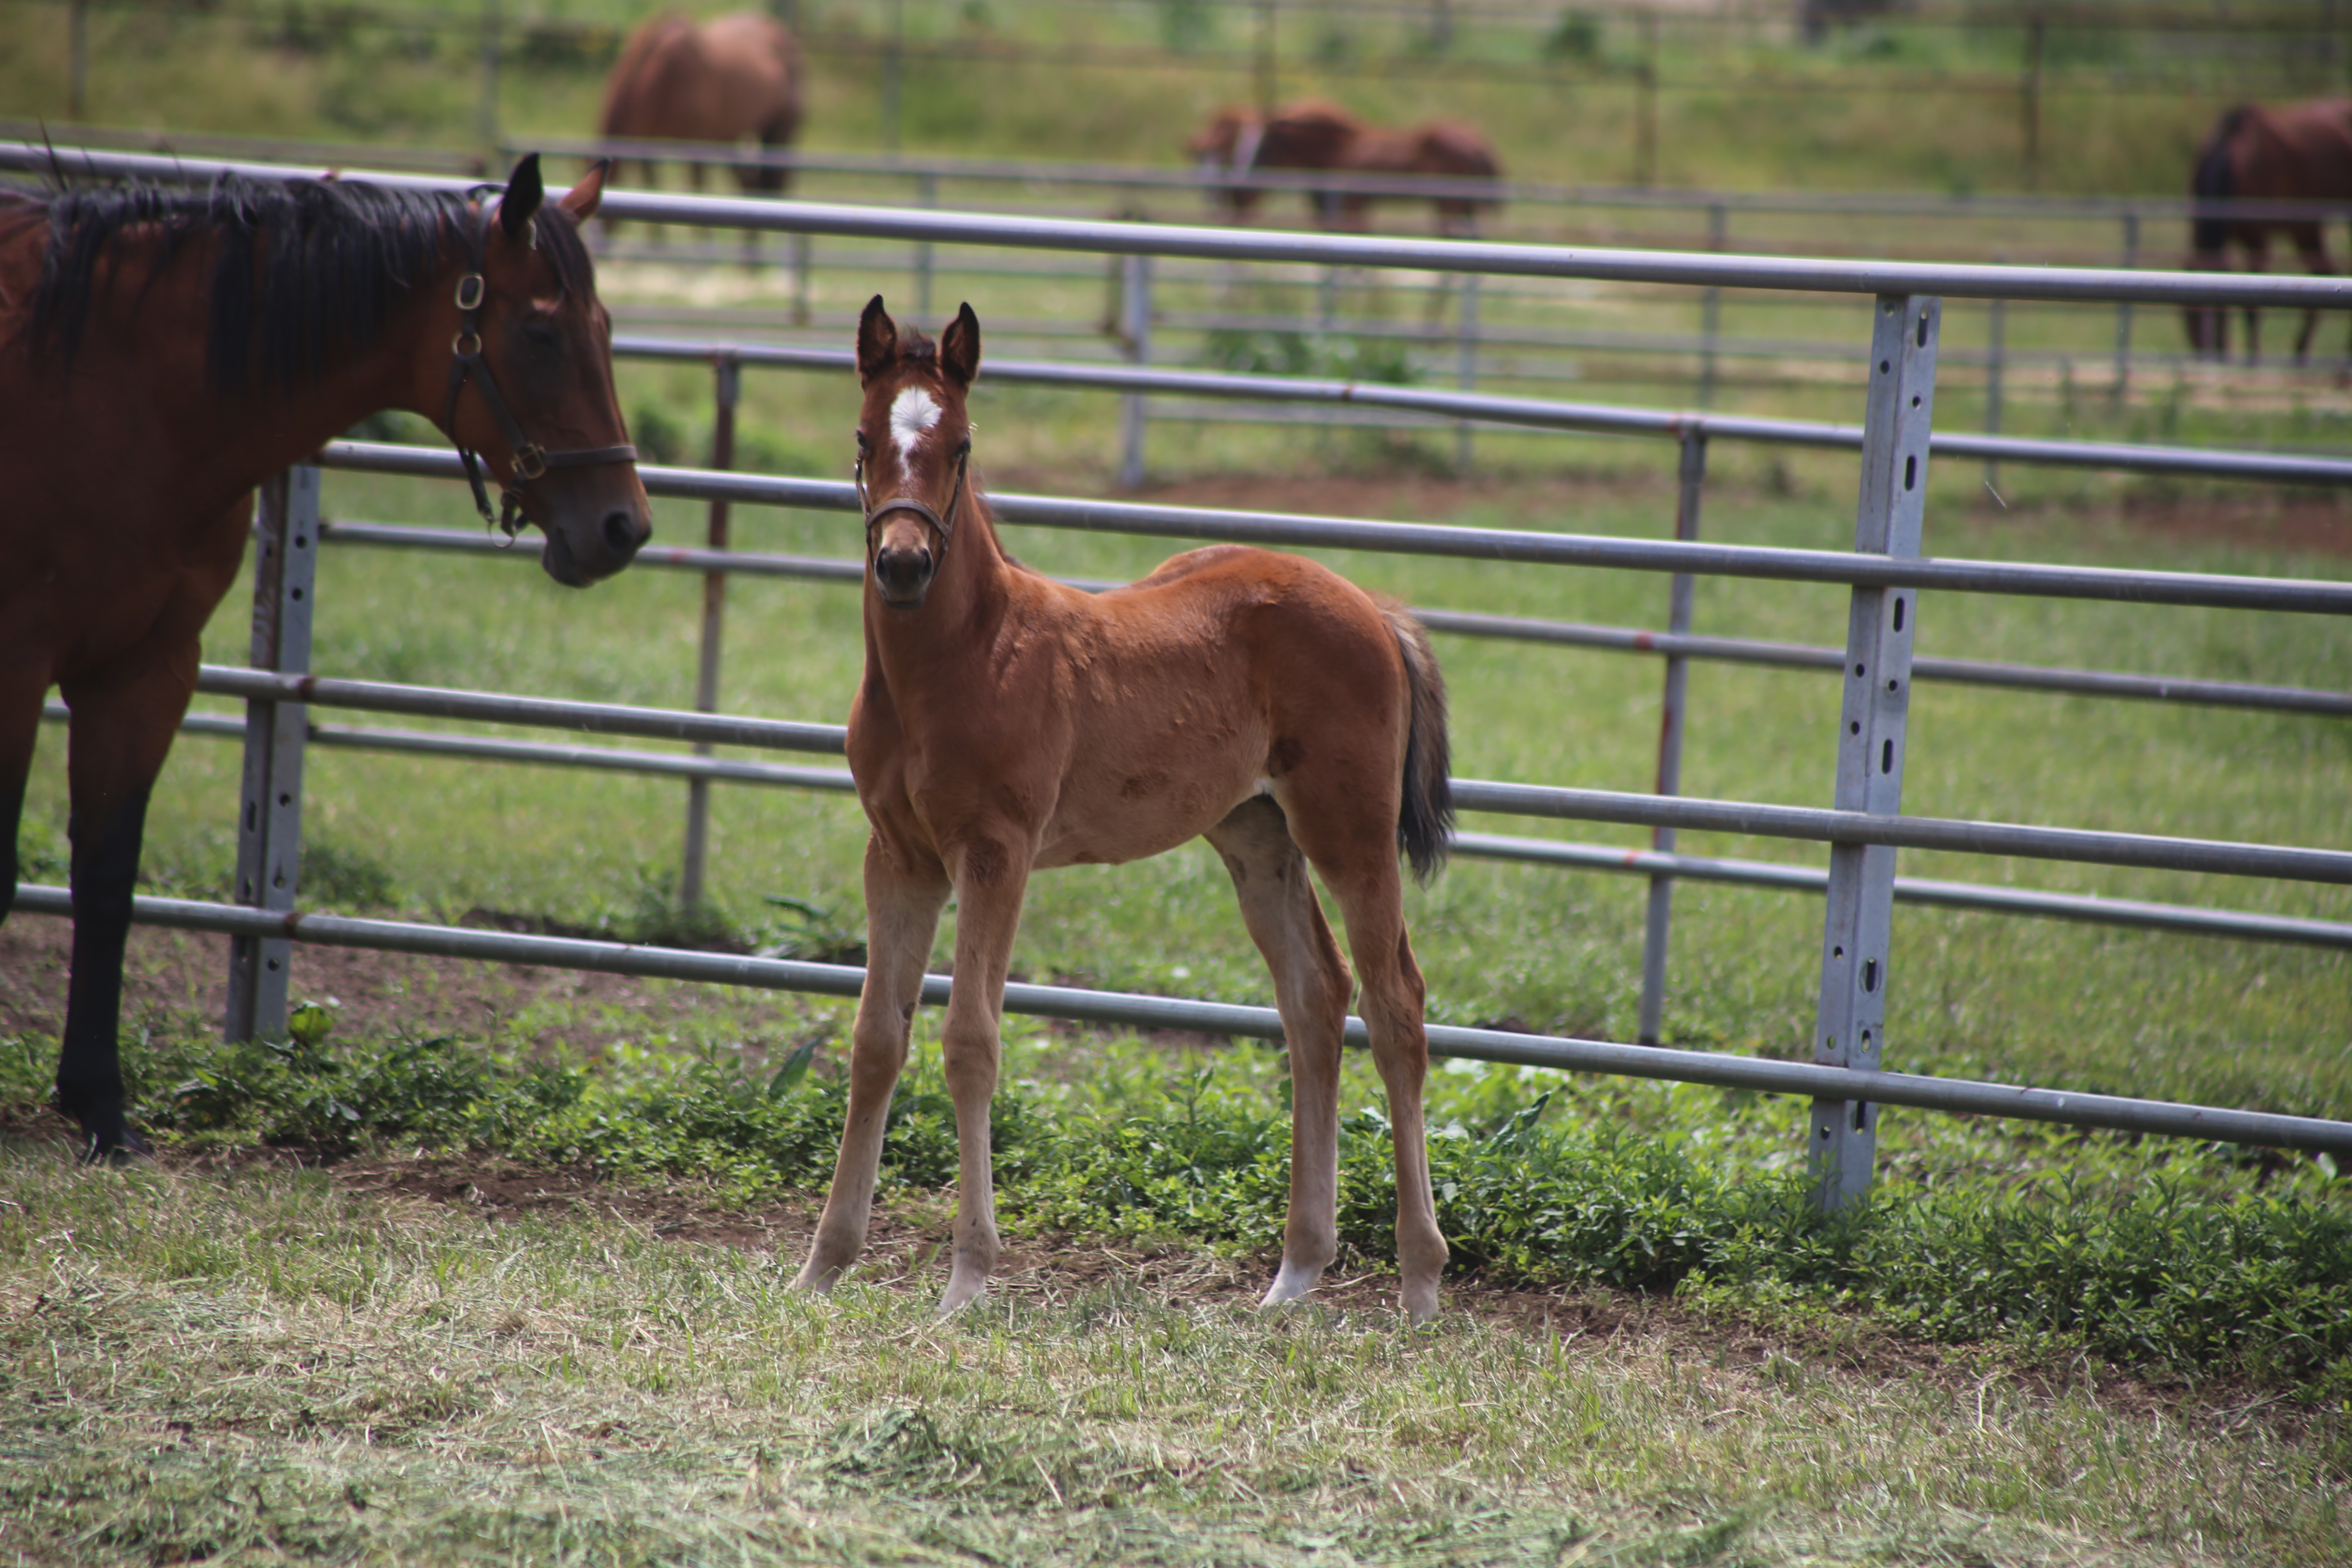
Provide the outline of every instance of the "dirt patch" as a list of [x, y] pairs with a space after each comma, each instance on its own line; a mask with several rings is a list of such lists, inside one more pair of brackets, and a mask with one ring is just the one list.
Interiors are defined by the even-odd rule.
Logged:
[[[792, 995], [583, 972], [298, 944], [292, 972], [292, 994], [340, 1003], [338, 1029], [353, 1034], [431, 1036], [444, 1034], [594, 1055], [623, 1040], [641, 1040], [650, 1034], [740, 1038], [793, 1033], [805, 1024], [806, 1005]], [[133, 927], [125, 961], [123, 1017], [127, 1026], [215, 1027], [226, 1008], [229, 940], [217, 934]], [[62, 1032], [70, 952], [70, 921], [19, 912], [0, 927], [0, 1035], [53, 1040]]]

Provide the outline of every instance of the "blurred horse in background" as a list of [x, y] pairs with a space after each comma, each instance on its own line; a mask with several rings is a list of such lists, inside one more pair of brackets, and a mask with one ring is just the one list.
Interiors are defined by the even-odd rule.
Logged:
[[[2200, 148], [2190, 184], [2193, 200], [2352, 200], [2352, 100], [2329, 100], [2271, 107], [2246, 104], [2225, 112]], [[2191, 248], [2185, 264], [2191, 270], [2229, 270], [2229, 247], [2242, 247], [2251, 271], [2267, 269], [2271, 231], [2282, 231], [2297, 249], [2308, 272], [2328, 276], [2336, 270], [2325, 249], [2324, 221], [2318, 217], [2249, 217], [2200, 210], [2193, 217]], [[2227, 358], [2227, 311], [2220, 307], [2192, 306], [2185, 309], [2188, 337], [2195, 353]], [[2294, 350], [2298, 362], [2306, 358], [2318, 324], [2316, 310], [2306, 311]], [[2245, 310], [2247, 360], [2258, 358], [2258, 312], [2252, 306]]]
[[[608, 80], [599, 134], [610, 140], [672, 140], [732, 144], [752, 138], [765, 150], [786, 146], [795, 138], [802, 114], [803, 85], [800, 51], [788, 29], [766, 15], [742, 12], [699, 24], [672, 11], [646, 20], [629, 37]], [[737, 175], [746, 194], [779, 194], [790, 185], [790, 170], [773, 166], [740, 168]], [[659, 183], [654, 161], [639, 158], [647, 188]], [[698, 193], [703, 187], [703, 164], [688, 163], [688, 179]], [[615, 160], [614, 179], [624, 178], [620, 160]]]
[[[1327, 100], [1309, 99], [1286, 105], [1267, 118], [1233, 108], [1222, 109], [1187, 144], [1199, 167], [1237, 176], [1267, 170], [1328, 171], [1349, 174], [1445, 176], [1490, 182], [1501, 178], [1499, 160], [1482, 134], [1464, 123], [1439, 121], [1404, 132], [1371, 126]], [[1334, 190], [1309, 193], [1319, 223], [1325, 229], [1360, 231], [1368, 226], [1370, 206], [1376, 200], [1399, 198]], [[1500, 205], [1492, 194], [1432, 196], [1441, 234], [1457, 238], [1475, 236], [1481, 209]], [[1265, 193], [1253, 185], [1235, 184], [1218, 186], [1218, 199], [1229, 222], [1246, 222]]]

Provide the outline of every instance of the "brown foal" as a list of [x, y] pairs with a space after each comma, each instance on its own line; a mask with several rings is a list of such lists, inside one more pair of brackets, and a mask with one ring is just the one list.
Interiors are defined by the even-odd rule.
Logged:
[[1142, 581], [1096, 596], [1055, 584], [1006, 556], [969, 464], [968, 393], [980, 366], [980, 324], [966, 304], [938, 342], [896, 328], [877, 295], [859, 323], [858, 475], [867, 500], [864, 678], [849, 719], [848, 758], [872, 829], [865, 863], [870, 961], [856, 1023], [843, 1146], [802, 1287], [829, 1289], [864, 1245], [887, 1118], [940, 915], [952, 895], [960, 912], [942, 1058], [959, 1128], [960, 1193], [945, 1313], [980, 1296], [998, 1255], [989, 1141], [1003, 988], [1026, 883], [1032, 869], [1131, 861], [1205, 836], [1229, 869], [1249, 932], [1271, 966], [1293, 1077], [1292, 1175], [1283, 1260], [1265, 1305], [1303, 1298], [1336, 1256], [1338, 1075], [1351, 978], [1307, 877], [1310, 864], [1339, 904], [1362, 989], [1362, 1012], [1393, 1125], [1402, 1306], [1415, 1322], [1434, 1315], [1446, 1248], [1433, 1213], [1423, 1130], [1424, 989], [1402, 919], [1400, 846], [1424, 879], [1443, 862], [1452, 817], [1443, 681], [1421, 626], [1312, 561], [1223, 545], [1176, 555]]

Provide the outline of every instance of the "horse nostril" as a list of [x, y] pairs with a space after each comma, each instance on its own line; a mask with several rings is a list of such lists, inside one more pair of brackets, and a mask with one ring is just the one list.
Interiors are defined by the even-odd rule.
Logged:
[[602, 532], [605, 542], [614, 555], [625, 558], [632, 556], [650, 534], [650, 525], [640, 526], [627, 510], [616, 510], [607, 514], [603, 522]]

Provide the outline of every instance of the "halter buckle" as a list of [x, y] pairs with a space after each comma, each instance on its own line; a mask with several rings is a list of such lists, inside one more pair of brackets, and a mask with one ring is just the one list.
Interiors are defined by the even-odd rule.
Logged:
[[460, 277], [456, 286], [455, 303], [461, 311], [472, 312], [480, 310], [486, 299], [486, 282], [483, 273], [468, 272]]
[[543, 447], [534, 442], [527, 442], [514, 451], [512, 465], [514, 474], [524, 482], [533, 481], [543, 476], [549, 468], [548, 457]]

